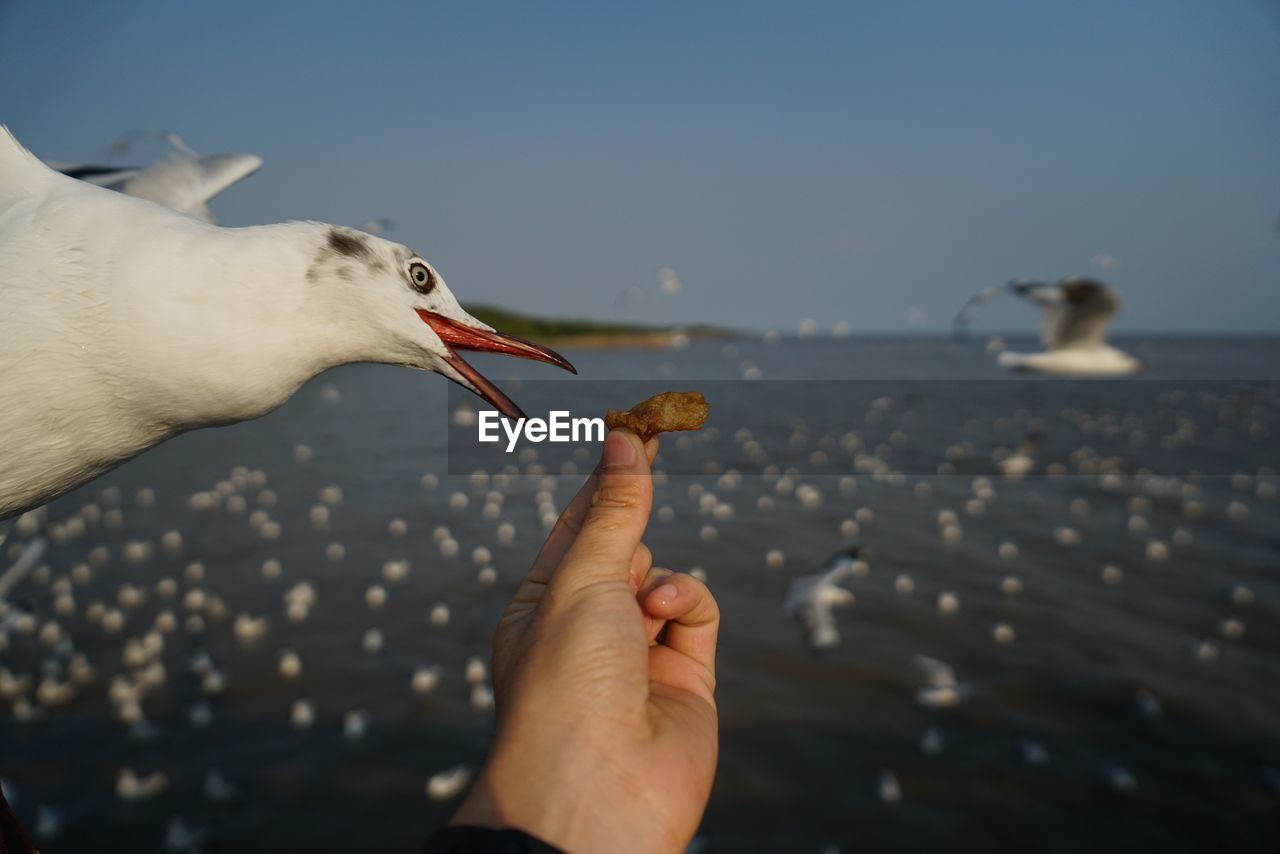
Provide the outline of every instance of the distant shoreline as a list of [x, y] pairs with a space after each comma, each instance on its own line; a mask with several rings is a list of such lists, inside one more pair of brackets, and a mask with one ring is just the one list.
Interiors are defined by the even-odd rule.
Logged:
[[682, 340], [736, 337], [739, 333], [732, 330], [704, 325], [685, 327], [666, 327], [583, 319], [542, 318], [484, 305], [468, 305], [463, 308], [481, 321], [502, 332], [530, 339], [546, 345], [580, 349], [662, 349], [672, 347]]
[[670, 349], [682, 338], [686, 340], [733, 337], [733, 333], [727, 331], [718, 333], [687, 333], [677, 330], [664, 331], [627, 333], [587, 333], [562, 336], [544, 336], [539, 339], [541, 343], [568, 349], [587, 349], [591, 350], [612, 349]]

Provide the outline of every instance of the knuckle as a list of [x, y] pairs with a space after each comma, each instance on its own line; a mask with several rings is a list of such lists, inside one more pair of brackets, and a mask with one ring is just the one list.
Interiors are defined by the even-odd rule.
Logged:
[[650, 566], [639, 581], [639, 592], [646, 596], [657, 588], [673, 574], [671, 570]]
[[591, 502], [592, 508], [630, 508], [639, 505], [643, 496], [643, 478], [635, 477], [605, 478], [593, 493]]
[[[629, 527], [628, 515], [616, 507], [603, 507], [589, 517], [584, 526], [584, 531], [588, 536], [607, 542], [612, 542], [624, 535]], [[602, 557], [608, 550], [597, 543], [595, 550], [601, 552]]]
[[557, 526], [575, 537], [581, 532], [583, 521], [580, 515], [572, 512], [567, 512], [558, 519]]

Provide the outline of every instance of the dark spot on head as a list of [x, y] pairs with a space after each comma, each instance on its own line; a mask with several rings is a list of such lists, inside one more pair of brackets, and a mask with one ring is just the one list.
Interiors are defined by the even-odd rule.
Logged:
[[1063, 283], [1063, 291], [1068, 301], [1073, 304], [1078, 304], [1089, 300], [1097, 296], [1106, 289], [1102, 284], [1094, 280], [1083, 278], [1073, 278]]
[[329, 248], [337, 254], [353, 258], [371, 258], [374, 253], [364, 238], [353, 232], [340, 231], [337, 227], [329, 230], [327, 244]]

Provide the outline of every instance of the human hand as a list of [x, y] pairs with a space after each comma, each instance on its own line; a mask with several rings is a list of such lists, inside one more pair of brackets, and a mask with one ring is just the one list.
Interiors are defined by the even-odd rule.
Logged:
[[708, 799], [718, 753], [714, 659], [720, 612], [708, 588], [691, 576], [653, 567], [650, 552], [641, 542], [653, 502], [650, 466], [659, 445], [655, 438], [644, 444], [628, 431], [613, 431], [606, 437], [601, 464], [566, 508], [498, 625], [494, 639], [493, 671], [497, 705], [497, 730], [488, 761], [451, 824], [520, 829], [566, 851], [683, 851], [696, 831]]

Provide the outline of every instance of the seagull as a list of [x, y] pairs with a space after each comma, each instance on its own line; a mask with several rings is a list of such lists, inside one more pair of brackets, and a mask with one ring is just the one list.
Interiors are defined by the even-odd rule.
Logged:
[[203, 785], [203, 791], [206, 799], [218, 803], [225, 803], [235, 799], [238, 795], [238, 789], [223, 776], [219, 769], [211, 768], [206, 774]]
[[189, 825], [179, 816], [170, 817], [163, 843], [165, 850], [177, 854], [187, 852], [198, 851], [208, 835], [208, 829]]
[[42, 538], [37, 538], [28, 542], [15, 562], [0, 575], [0, 633], [6, 632], [15, 625], [32, 617], [27, 611], [8, 601], [8, 596], [30, 573], [43, 557], [47, 548], [47, 542]]
[[644, 290], [638, 286], [633, 284], [622, 289], [615, 298], [615, 305], [620, 306], [628, 305], [641, 299], [644, 297]]
[[395, 226], [394, 221], [388, 218], [376, 218], [367, 221], [359, 226], [359, 230], [371, 235], [381, 235], [390, 232]]
[[833, 611], [835, 607], [851, 605], [855, 600], [854, 594], [837, 583], [854, 575], [854, 565], [859, 552], [857, 548], [851, 548], [832, 557], [820, 572], [798, 578], [789, 585], [783, 606], [796, 620], [810, 649], [815, 651], [831, 648], [839, 643], [840, 635]]
[[140, 778], [131, 768], [125, 768], [118, 771], [116, 789], [117, 796], [121, 801], [134, 802], [148, 800], [156, 796], [168, 788], [169, 783], [168, 776], [162, 771], [157, 771]]
[[934, 708], [954, 706], [970, 694], [970, 685], [959, 683], [952, 667], [943, 661], [919, 653], [915, 657], [916, 667], [920, 670], [925, 684], [916, 692], [916, 699], [921, 706]]
[[413, 249], [347, 228], [312, 221], [230, 229], [217, 227], [158, 204], [70, 178], [46, 166], [0, 126], [0, 364], [0, 520], [40, 506], [155, 445], [187, 430], [254, 419], [279, 407], [310, 378], [337, 365], [359, 362], [389, 363], [439, 373], [477, 394], [508, 418], [524, 417], [513, 401], [459, 355], [459, 351], [485, 351], [546, 362], [577, 373], [565, 358], [542, 345], [499, 333], [465, 312], [434, 267]]
[[[158, 135], [170, 145], [174, 152], [170, 158], [148, 167], [74, 164], [46, 161], [47, 165], [71, 177], [126, 194], [152, 201], [207, 222], [214, 222], [206, 203], [225, 190], [256, 173], [264, 162], [257, 155], [242, 153], [202, 156], [188, 147], [176, 133], [165, 131], [147, 131], [128, 135], [109, 146], [112, 152], [125, 152], [131, 147], [130, 137]], [[358, 230], [373, 235], [383, 235], [394, 228], [395, 222], [388, 218], [373, 218], [358, 226]]]
[[1020, 480], [1035, 469], [1035, 453], [1044, 432], [1036, 427], [1028, 432], [1026, 439], [1019, 448], [1008, 456], [998, 461], [996, 465], [1001, 474], [1008, 480]]
[[0, 604], [5, 604], [8, 596], [14, 588], [20, 584], [43, 557], [47, 548], [47, 542], [42, 538], [37, 538], [26, 544], [21, 554], [13, 564], [4, 572], [0, 574]]
[[241, 153], [200, 156], [191, 151], [173, 134], [168, 134], [176, 152], [171, 158], [147, 167], [129, 167], [50, 163], [50, 167], [70, 177], [136, 197], [152, 201], [207, 222], [212, 222], [207, 204], [210, 200], [233, 185], [257, 172], [262, 166], [263, 160], [256, 155]]
[[1143, 370], [1142, 362], [1106, 343], [1106, 328], [1120, 307], [1120, 300], [1114, 291], [1100, 281], [1082, 277], [1069, 277], [1054, 283], [1011, 281], [1006, 286], [985, 289], [970, 299], [957, 315], [953, 325], [957, 332], [965, 330], [980, 307], [999, 293], [1007, 290], [1040, 306], [1042, 313], [1042, 341], [1047, 348], [1045, 352], [1026, 354], [1003, 351], [998, 354], [996, 363], [1016, 370], [1074, 376], [1114, 376], [1131, 374]]

